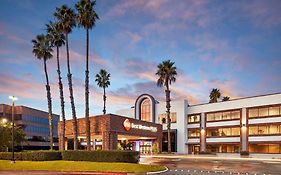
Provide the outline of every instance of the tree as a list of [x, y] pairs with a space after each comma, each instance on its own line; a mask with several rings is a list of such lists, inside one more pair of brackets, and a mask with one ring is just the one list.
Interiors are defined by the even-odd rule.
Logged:
[[228, 96], [224, 96], [222, 99], [222, 101], [229, 101], [230, 99], [230, 97]]
[[167, 60], [158, 65], [158, 69], [156, 73], [157, 76], [159, 77], [157, 81], [157, 86], [161, 87], [165, 86], [166, 100], [166, 106], [167, 112], [166, 110], [167, 116], [167, 121], [168, 139], [168, 152], [171, 153], [171, 137], [170, 130], [171, 126], [170, 109], [171, 108], [170, 101], [171, 101], [170, 96], [170, 87], [169, 87], [172, 83], [176, 81], [176, 77], [177, 73], [175, 65], [174, 67], [174, 62], [169, 61], [171, 60]]
[[210, 91], [210, 96], [209, 94], [210, 99], [209, 103], [216, 103], [221, 96], [220, 90], [216, 88], [213, 88], [211, 92]]
[[57, 66], [58, 80], [60, 95], [61, 108], [62, 126], [62, 133], [61, 146], [62, 150], [64, 150], [65, 134], [65, 105], [64, 107], [65, 101], [64, 103], [63, 87], [62, 80], [60, 68], [59, 49], [62, 45], [65, 45], [65, 37], [63, 33], [58, 29], [58, 27], [57, 23], [49, 22], [50, 23], [46, 25], [47, 29], [47, 36], [51, 43], [52, 47], [56, 47], [57, 59]]
[[33, 53], [39, 60], [43, 60], [44, 65], [44, 69], [46, 80], [46, 87], [48, 104], [49, 120], [50, 138], [50, 149], [53, 150], [53, 125], [52, 106], [52, 102], [50, 88], [47, 69], [47, 63], [46, 65], [47, 60], [52, 58], [52, 54], [53, 50], [52, 51], [51, 45], [48, 39], [45, 35], [41, 34], [36, 36], [36, 39], [32, 40], [33, 46]]
[[102, 88], [103, 88], [103, 102], [104, 100], [103, 114], [106, 114], [106, 97], [105, 88], [107, 88], [110, 84], [110, 80], [109, 82], [110, 76], [110, 74], [105, 70], [103, 69], [102, 68], [98, 74], [96, 74], [96, 78], [95, 82], [96, 81], [98, 86]]
[[56, 13], [55, 11], [54, 15], [57, 19], [58, 23], [57, 24], [60, 31], [64, 33], [65, 37], [66, 44], [67, 62], [67, 68], [68, 72], [67, 77], [68, 77], [68, 81], [70, 96], [70, 100], [72, 111], [72, 116], [73, 120], [72, 121], [73, 125], [74, 141], [74, 150], [77, 150], [78, 148], [78, 130], [76, 113], [74, 99], [72, 83], [72, 76], [70, 66], [69, 50], [68, 39], [68, 34], [71, 33], [72, 29], [72, 28], [76, 26], [76, 24], [75, 20], [76, 16], [73, 10], [67, 7], [69, 6], [65, 5], [62, 5], [61, 8], [56, 8]]
[[[5, 151], [8, 149], [6, 148], [11, 148], [12, 144], [12, 134], [11, 136], [12, 130], [12, 123], [8, 123], [6, 124], [0, 123], [0, 151]], [[21, 128], [22, 127], [17, 126], [16, 125], [14, 129], [15, 133], [15, 138], [14, 140], [16, 145], [20, 145], [22, 142], [26, 141], [25, 134]]]
[[91, 141], [90, 134], [90, 129], [89, 110], [89, 69], [88, 65], [89, 59], [89, 29], [92, 29], [95, 25], [97, 19], [100, 19], [93, 8], [96, 3], [96, 1], [95, 0], [91, 2], [90, 0], [80, 0], [75, 6], [78, 12], [78, 14], [77, 18], [79, 27], [81, 27], [85, 28], [86, 32], [86, 61], [85, 80], [85, 114], [86, 124], [87, 150], [91, 150], [91, 146], [90, 139]]

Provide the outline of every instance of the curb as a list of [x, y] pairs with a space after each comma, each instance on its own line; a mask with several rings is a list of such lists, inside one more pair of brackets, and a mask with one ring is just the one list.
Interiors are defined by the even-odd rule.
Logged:
[[166, 170], [157, 171], [142, 173], [127, 173], [127, 175], [150, 175], [164, 173], [168, 171], [169, 169], [165, 166], [164, 165], [165, 169]]
[[153, 172], [149, 172], [145, 173], [149, 175], [150, 174], [158, 174], [166, 172], [169, 170], [165, 165], [164, 168], [165, 166], [165, 170]]

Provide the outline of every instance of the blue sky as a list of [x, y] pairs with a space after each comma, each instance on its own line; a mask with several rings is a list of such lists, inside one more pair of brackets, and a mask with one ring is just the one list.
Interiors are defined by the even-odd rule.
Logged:
[[[100, 18], [90, 34], [90, 83], [91, 87], [90, 106], [91, 115], [102, 114], [102, 89], [98, 88], [94, 80], [95, 75], [102, 67], [111, 73], [111, 85], [107, 90], [108, 99], [107, 111], [113, 114], [116, 110], [131, 107], [136, 97], [143, 93], [149, 93], [160, 100], [164, 100], [164, 90], [155, 86], [157, 78], [155, 74], [158, 64], [167, 59], [174, 61], [178, 69], [177, 82], [172, 85], [172, 95], [173, 100], [182, 99], [187, 99], [190, 104], [194, 104], [207, 102], [209, 93], [212, 88], [219, 88], [224, 96], [227, 95], [233, 98], [281, 92], [281, 1], [277, 0], [245, 1], [229, 1], [215, 0], [211, 1], [195, 0], [103, 0], [97, 0], [96, 11]], [[16, 95], [19, 99], [16, 104], [47, 110], [47, 105], [43, 67], [43, 63], [32, 55], [32, 47], [31, 40], [38, 34], [45, 33], [45, 24], [54, 19], [53, 15], [55, 8], [65, 4], [73, 8], [77, 1], [41, 0], [0, 0], [0, 103], [10, 103], [8, 95]], [[73, 77], [75, 102], [78, 116], [83, 117], [84, 111], [85, 30], [76, 27], [69, 36], [70, 46], [70, 58]], [[48, 61], [48, 68], [51, 84], [54, 113], [60, 114], [59, 92], [57, 84], [56, 61], [53, 59]], [[67, 116], [71, 117], [66, 71], [65, 47], [61, 47], [61, 56]]]

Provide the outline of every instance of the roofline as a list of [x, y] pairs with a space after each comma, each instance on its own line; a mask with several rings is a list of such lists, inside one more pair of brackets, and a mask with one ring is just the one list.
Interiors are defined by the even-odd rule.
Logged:
[[211, 104], [215, 104], [220, 103], [233, 101], [245, 99], [252, 98], [260, 97], [274, 95], [279, 95], [280, 94], [281, 96], [281, 92], [277, 92], [279, 93], [273, 93], [260, 95], [252, 96], [244, 97], [233, 99], [231, 99], [227, 101], [221, 101], [213, 103], [204, 103], [192, 105], [189, 105], [189, 107], [197, 106]]
[[[22, 105], [17, 105], [14, 107], [22, 107], [27, 108], [41, 112], [47, 113], [49, 112], [43, 111], [45, 110], [37, 109], [35, 108]], [[10, 106], [12, 105], [1, 103], [0, 105], [3, 105]], [[60, 116], [60, 115], [53, 113], [51, 114], [55, 115]]]

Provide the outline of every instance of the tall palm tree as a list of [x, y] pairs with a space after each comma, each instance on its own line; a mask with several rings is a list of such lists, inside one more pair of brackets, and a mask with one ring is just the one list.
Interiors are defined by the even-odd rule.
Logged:
[[73, 125], [74, 141], [74, 150], [77, 150], [78, 148], [78, 130], [76, 113], [74, 99], [72, 83], [72, 76], [70, 67], [69, 54], [68, 35], [72, 30], [72, 28], [76, 26], [76, 22], [75, 21], [76, 16], [73, 10], [69, 8], [68, 7], [67, 5], [63, 5], [59, 8], [56, 8], [56, 13], [55, 11], [54, 15], [57, 19], [58, 23], [57, 22], [59, 30], [64, 33], [65, 37], [66, 44], [67, 62], [67, 67], [68, 71], [67, 78], [68, 76], [68, 81], [70, 96], [70, 100], [72, 111], [72, 116], [73, 120], [72, 121]]
[[86, 122], [87, 150], [91, 149], [90, 139], [91, 141], [90, 134], [90, 129], [89, 110], [89, 69], [88, 65], [89, 59], [89, 29], [93, 28], [95, 24], [97, 19], [99, 19], [98, 15], [96, 13], [93, 8], [96, 3], [96, 1], [95, 0], [91, 2], [91, 0], [80, 0], [75, 6], [78, 12], [78, 14], [77, 18], [79, 27], [82, 27], [86, 29], [86, 60], [85, 79], [85, 116]]
[[49, 40], [51, 43], [52, 47], [56, 47], [57, 59], [57, 66], [58, 80], [60, 95], [61, 108], [62, 126], [62, 133], [61, 146], [62, 150], [64, 150], [65, 136], [65, 105], [64, 107], [65, 101], [64, 103], [63, 87], [62, 80], [60, 68], [59, 49], [61, 46], [65, 44], [65, 37], [63, 33], [58, 29], [58, 27], [57, 23], [54, 23], [50, 21], [49, 24], [46, 24], [47, 30], [47, 36]]
[[105, 88], [107, 88], [110, 84], [110, 80], [109, 82], [110, 76], [110, 74], [105, 70], [103, 69], [102, 68], [98, 74], [96, 74], [96, 78], [95, 82], [96, 81], [98, 86], [102, 88], [103, 88], [103, 102], [104, 100], [103, 114], [106, 114], [106, 97]]
[[210, 91], [210, 96], [209, 94], [210, 99], [209, 103], [216, 103], [221, 96], [220, 90], [216, 88], [213, 88], [211, 92]]
[[50, 149], [53, 150], [53, 123], [52, 108], [52, 104], [51, 93], [50, 88], [48, 75], [47, 68], [47, 63], [46, 65], [47, 60], [52, 58], [52, 51], [51, 45], [48, 39], [45, 35], [41, 34], [42, 35], [37, 35], [35, 39], [32, 40], [33, 46], [33, 53], [38, 59], [43, 60], [44, 65], [44, 69], [46, 80], [46, 86], [48, 105], [49, 121], [50, 139]]
[[166, 110], [167, 117], [167, 121], [168, 139], [168, 152], [171, 153], [171, 137], [170, 130], [171, 126], [170, 109], [171, 108], [170, 101], [171, 101], [170, 96], [170, 87], [169, 87], [172, 83], [176, 81], [176, 77], [177, 73], [176, 69], [178, 69], [174, 66], [174, 62], [169, 61], [171, 60], [167, 60], [158, 65], [158, 69], [156, 73], [156, 74], [159, 78], [157, 81], [157, 86], [161, 87], [165, 86], [166, 100], [166, 106], [167, 112]]
[[230, 97], [228, 96], [224, 96], [222, 99], [222, 101], [229, 101], [230, 99]]

